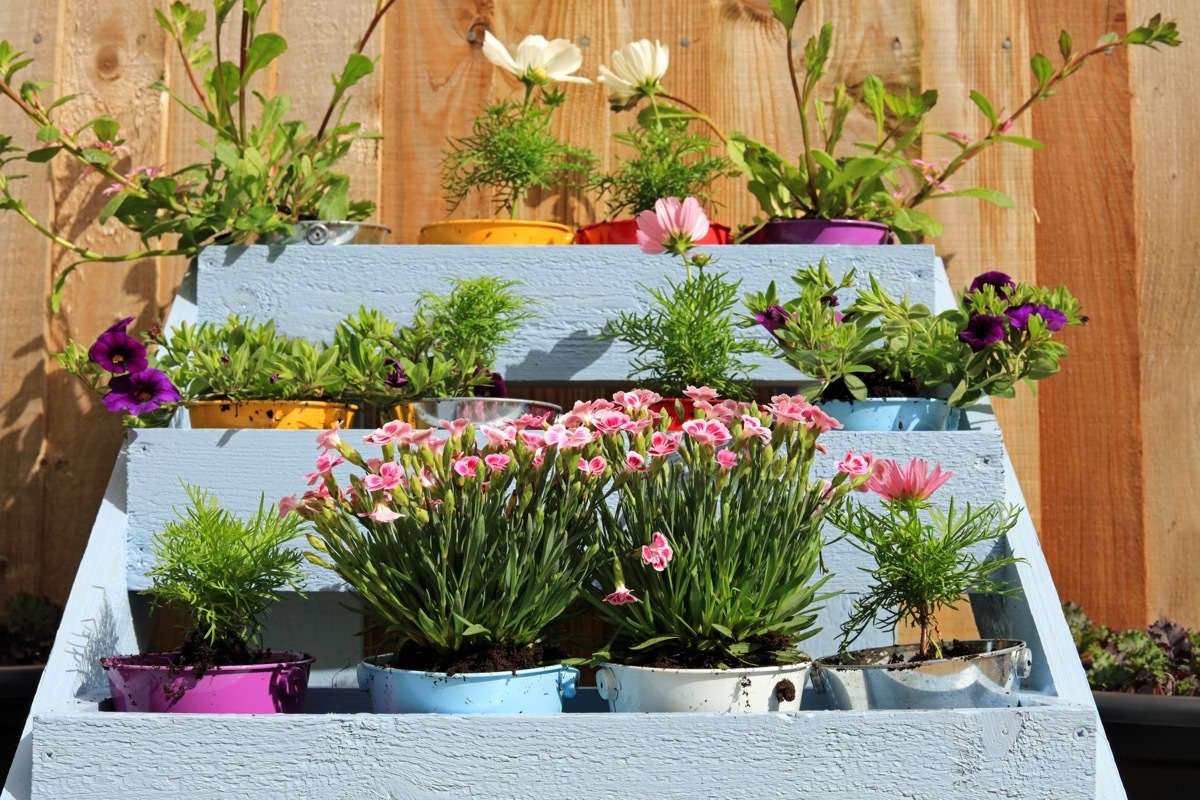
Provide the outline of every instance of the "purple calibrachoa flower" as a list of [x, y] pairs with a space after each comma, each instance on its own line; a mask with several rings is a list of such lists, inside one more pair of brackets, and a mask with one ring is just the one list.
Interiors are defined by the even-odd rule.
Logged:
[[968, 290], [968, 294], [974, 293], [986, 285], [992, 286], [997, 296], [1002, 299], [1008, 299], [1008, 288], [1016, 288], [1016, 284], [1009, 275], [998, 271], [990, 271], [979, 275], [971, 283]]
[[780, 328], [785, 326], [787, 322], [795, 318], [795, 315], [789, 312], [780, 305], [772, 305], [763, 309], [763, 311], [754, 315], [754, 319], [768, 331], [773, 334]]
[[399, 361], [391, 358], [386, 358], [384, 364], [391, 369], [384, 381], [385, 385], [391, 388], [400, 389], [409, 382], [404, 371], [403, 367]]
[[980, 352], [988, 346], [1003, 340], [1005, 333], [1005, 322], [1004, 317], [980, 314], [976, 314], [969, 319], [966, 328], [958, 333], [958, 337], [961, 341], [969, 345], [974, 352]]
[[480, 368], [476, 368], [476, 373], [485, 372], [490, 377], [490, 382], [476, 386], [474, 389], [474, 396], [486, 398], [508, 398], [506, 382], [500, 373], [495, 371], [485, 371]]
[[147, 352], [145, 346], [122, 330], [110, 330], [101, 335], [89, 349], [88, 354], [89, 360], [97, 364], [106, 371], [116, 374], [141, 372], [148, 367]]
[[1063, 329], [1067, 323], [1067, 317], [1063, 312], [1045, 305], [1037, 305], [1026, 303], [1006, 310], [1005, 314], [1013, 327], [1021, 329], [1025, 328], [1031, 315], [1035, 314], [1041, 318], [1050, 332], [1057, 332]]
[[165, 403], [179, 402], [182, 398], [179, 392], [164, 372], [153, 368], [146, 368], [137, 372], [113, 377], [109, 382], [109, 391], [103, 398], [103, 404], [111, 412], [125, 411], [134, 416], [155, 410]]

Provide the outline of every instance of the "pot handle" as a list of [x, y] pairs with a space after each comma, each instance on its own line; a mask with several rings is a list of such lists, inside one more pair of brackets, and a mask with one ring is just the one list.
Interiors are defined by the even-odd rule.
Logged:
[[824, 694], [828, 689], [819, 663], [814, 663], [809, 671], [810, 682], [816, 694]]
[[607, 667], [600, 667], [596, 672], [596, 681], [598, 693], [603, 700], [615, 701], [619, 694], [619, 683], [614, 673]]
[[307, 242], [311, 245], [325, 245], [329, 238], [329, 233], [328, 229], [324, 224], [318, 223], [314, 223], [308, 227], [305, 236]]
[[558, 681], [561, 697], [566, 699], [570, 699], [576, 697], [577, 684], [580, 672], [577, 668], [563, 666], [560, 670], [558, 677]]
[[1016, 659], [1015, 670], [1017, 676], [1023, 679], [1028, 678], [1031, 673], [1033, 660], [1032, 656], [1032, 652], [1029, 647], [1022, 647], [1015, 655]]
[[357, 678], [360, 691], [365, 692], [370, 691], [369, 686], [370, 682], [365, 660], [359, 662], [357, 666]]

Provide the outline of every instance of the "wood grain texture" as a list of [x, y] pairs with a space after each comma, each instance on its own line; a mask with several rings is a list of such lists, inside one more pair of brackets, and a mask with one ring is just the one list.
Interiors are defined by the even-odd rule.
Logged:
[[1200, 558], [1200, 520], [1191, 488], [1200, 477], [1200, 383], [1194, 377], [1200, 374], [1200, 312], [1195, 301], [1200, 295], [1200, 274], [1194, 269], [1195, 255], [1200, 249], [1200, 232], [1193, 219], [1196, 165], [1200, 163], [1200, 143], [1194, 134], [1197, 106], [1190, 77], [1200, 71], [1200, 49], [1192, 45], [1200, 28], [1200, 5], [1179, 0], [1162, 3], [1132, 0], [1128, 4], [1131, 25], [1162, 11], [1186, 32], [1187, 43], [1165, 56], [1140, 50], [1130, 56], [1134, 183], [1133, 206], [1136, 210], [1138, 295], [1140, 299], [1141, 368], [1139, 378], [1144, 456], [1143, 513], [1147, 574], [1146, 621], [1167, 617], [1193, 628], [1200, 626], [1200, 583], [1189, 573]]
[[[1078, 601], [1096, 618], [1111, 626], [1139, 626], [1145, 624], [1147, 584], [1144, 515], [1145, 508], [1141, 417], [1138, 273], [1136, 215], [1129, 212], [1134, 186], [1128, 52], [1122, 50], [1085, 66], [1056, 97], [1033, 109], [1033, 135], [1046, 143], [1049, 154], [1034, 160], [1035, 199], [1042, 223], [1037, 236], [1037, 276], [1043, 284], [1069, 284], [1093, 322], [1089, 327], [1072, 329], [1063, 338], [1072, 351], [1061, 374], [1044, 383], [1040, 393], [1041, 470], [1044, 490], [1054, 501], [1043, 507], [1043, 543], [1062, 598]], [[1030, 3], [1030, 34], [1038, 49], [1055, 48], [1060, 27], [1067, 20], [1080, 47], [1099, 38], [1105, 31], [1127, 29], [1125, 3], [1116, 1], [1085, 4], [1060, 0]]]
[[[0, 215], [0, 252], [4, 263], [0, 271], [0, 296], [3, 307], [0, 329], [0, 358], [4, 379], [0, 387], [0, 445], [9, 456], [0, 462], [0, 567], [0, 601], [17, 591], [42, 592], [41, 554], [45, 537], [42, 525], [42, 494], [46, 463], [42, 457], [46, 431], [45, 297], [49, 287], [50, 248], [47, 239], [14, 214], [4, 213]], [[0, 4], [0, 36], [38, 60], [39, 67], [52, 71], [58, 39], [56, 9], [48, 5]], [[28, 178], [12, 187], [35, 218], [48, 219], [52, 209], [49, 166], [29, 165]], [[0, 103], [0, 131], [18, 133], [15, 143], [33, 150], [36, 144], [32, 123], [8, 101]]]

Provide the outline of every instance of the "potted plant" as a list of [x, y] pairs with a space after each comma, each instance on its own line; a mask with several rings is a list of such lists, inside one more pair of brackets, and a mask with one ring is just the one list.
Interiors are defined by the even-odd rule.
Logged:
[[8, 599], [4, 616], [0, 621], [0, 764], [10, 763], [20, 741], [26, 719], [52, 648], [64, 610], [46, 598], [27, 592], [17, 592]]
[[823, 260], [819, 266], [798, 270], [793, 278], [800, 295], [783, 303], [773, 282], [764, 293], [747, 294], [745, 325], [761, 325], [773, 334], [778, 355], [816, 382], [804, 391], [850, 430], [952, 430], [958, 427], [958, 409], [987, 396], [1013, 397], [1020, 381], [1030, 385], [1057, 372], [1068, 349], [1056, 336], [1067, 327], [1088, 323], [1077, 301], [1065, 287], [1046, 288], [1016, 283], [1002, 272], [988, 272], [976, 277], [959, 299], [957, 307], [935, 315], [923, 305], [895, 299], [871, 277], [869, 289], [859, 289], [855, 300], [843, 309], [836, 293], [853, 285], [854, 271], [835, 281]]
[[[659, 199], [654, 211], [643, 211], [638, 217], [638, 242], [644, 253], [672, 253], [681, 257], [685, 271], [684, 281], [668, 281], [666, 288], [642, 287], [653, 297], [650, 309], [643, 313], [623, 313], [607, 322], [600, 338], [621, 341], [633, 350], [631, 379], [647, 383], [655, 392], [669, 397], [656, 407], [672, 415], [676, 431], [692, 415], [691, 408], [697, 399], [711, 403], [720, 396], [737, 401], [753, 397], [749, 374], [755, 367], [741, 362], [744, 355], [769, 352], [764, 344], [734, 332], [733, 314], [740, 282], [728, 282], [725, 274], [705, 271], [715, 261], [706, 254], [688, 255], [692, 245], [707, 233], [708, 219], [694, 197], [680, 201], [676, 198]], [[701, 398], [694, 397], [695, 387], [705, 387]]]
[[302, 589], [301, 552], [288, 544], [299, 535], [304, 520], [279, 516], [261, 500], [257, 512], [248, 520], [241, 520], [219, 505], [214, 494], [186, 485], [190, 506], [156, 535], [152, 549], [156, 564], [147, 574], [153, 582], [145, 592], [156, 607], [169, 605], [186, 612], [192, 624], [179, 652], [107, 657], [100, 659], [110, 682], [114, 711], [197, 713], [297, 713], [302, 709], [313, 657], [303, 653], [262, 650], [261, 643], [264, 616], [285, 586]]
[[[825, 517], [845, 534], [852, 545], [874, 560], [869, 587], [857, 596], [850, 617], [843, 623], [841, 653], [818, 659], [811, 677], [816, 691], [827, 695], [834, 708], [853, 710], [876, 708], [942, 708], [1016, 705], [1019, 679], [1028, 675], [1032, 657], [1024, 642], [1011, 640], [940, 641], [936, 618], [945, 608], [953, 609], [967, 591], [977, 595], [1014, 593], [1009, 581], [998, 574], [1021, 559], [991, 554], [981, 560], [969, 551], [977, 545], [1003, 537], [1018, 521], [1020, 508], [996, 503], [959, 509], [952, 499], [944, 512], [930, 503], [928, 498], [952, 476], [936, 464], [931, 472], [924, 460], [914, 459], [904, 466], [892, 460], [877, 461], [865, 486], [883, 498], [883, 514], [858, 503], [832, 508]], [[868, 627], [877, 626], [894, 632], [902, 620], [919, 630], [919, 643], [851, 651], [845, 649]]]
[[[644, 97], [650, 103], [628, 130], [615, 134], [616, 141], [637, 153], [631, 158], [621, 159], [612, 171], [593, 175], [588, 185], [601, 197], [607, 197], [607, 220], [582, 227], [575, 234], [575, 244], [636, 244], [637, 223], [633, 216], [652, 209], [659, 198], [693, 196], [703, 205], [712, 206], [712, 184], [716, 179], [737, 174], [729, 158], [711, 153], [714, 146], [713, 140], [690, 129], [692, 118], [676, 115], [680, 107], [693, 108], [682, 101], [667, 94], [660, 83], [670, 59], [668, 48], [660, 43], [644, 39], [624, 46], [612, 54], [612, 69], [602, 64], [598, 81], [608, 86], [611, 92], [609, 101], [613, 111], [630, 110]], [[727, 244], [731, 241], [729, 226], [710, 222], [708, 233], [694, 243], [700, 245]], [[679, 106], [659, 102], [659, 97], [675, 101]]]
[[[1007, 117], [977, 91], [969, 97], [985, 116], [985, 133], [977, 139], [952, 131], [933, 133], [959, 148], [953, 158], [932, 162], [908, 156], [908, 151], [924, 132], [925, 118], [938, 101], [938, 91], [891, 93], [876, 75], [864, 79], [861, 98], [854, 96], [840, 83], [827, 103], [816, 97], [816, 89], [826, 70], [833, 38], [833, 27], [827, 24], [800, 49], [793, 35], [797, 16], [805, 0], [771, 0], [772, 13], [787, 31], [786, 54], [803, 144], [801, 155], [794, 165], [761, 142], [739, 132], [729, 136], [729, 154], [749, 180], [749, 188], [765, 215], [742, 238], [754, 244], [880, 244], [893, 235], [903, 243], [941, 234], [942, 225], [919, 207], [929, 201], [967, 195], [1012, 208], [1012, 199], [991, 189], [973, 188], [955, 190], [947, 184], [963, 165], [1000, 142], [1040, 150], [1041, 143], [1011, 134], [1014, 123], [1036, 103], [1051, 96], [1090, 59], [1125, 45], [1179, 45], [1176, 25], [1156, 17], [1123, 35], [1108, 33], [1091, 48], [1077, 52], [1065, 30], [1058, 41], [1063, 63], [1056, 70], [1049, 58], [1039, 52], [1030, 62], [1036, 85], [1026, 100]], [[873, 139], [858, 144], [852, 154], [838, 153], [848, 115], [862, 101], [870, 111], [875, 127]]]
[[420, 296], [411, 326], [398, 326], [376, 311], [360, 310], [357, 316], [343, 320], [335, 333], [334, 343], [340, 353], [339, 364], [349, 392], [396, 418], [420, 428], [437, 427], [441, 419], [464, 417], [478, 423], [499, 424], [502, 419], [532, 414], [555, 415], [561, 408], [542, 402], [509, 398], [505, 380], [495, 368], [499, 350], [532, 313], [527, 310], [533, 303], [513, 290], [520, 282], [485, 276], [470, 279], [456, 278], [448, 295], [427, 291]]
[[[57, 275], [51, 301], [56, 311], [67, 276], [80, 264], [94, 261], [125, 262], [158, 255], [195, 255], [204, 245], [252, 243], [263, 236], [279, 242], [341, 243], [346, 240], [382, 240], [387, 228], [359, 224], [375, 211], [374, 202], [349, 200], [349, 176], [334, 171], [355, 140], [373, 136], [361, 132], [361, 124], [344, 119], [349, 91], [375, 69], [373, 60], [362, 54], [371, 36], [395, 0], [375, 0], [376, 11], [340, 74], [335, 75], [329, 104], [314, 133], [301, 120], [287, 119], [291, 98], [253, 90], [253, 79], [288, 50], [286, 41], [278, 33], [258, 31], [264, 2], [243, 2], [238, 15], [236, 0], [224, 0], [215, 5], [213, 39], [205, 42], [206, 13], [178, 0], [155, 16], [182, 57], [188, 90], [178, 91], [159, 83], [154, 85], [209, 129], [211, 156], [199, 163], [172, 170], [168, 165], [132, 165], [119, 122], [103, 115], [69, 131], [56, 120], [56, 111], [72, 98], [47, 99], [42, 96], [48, 84], [18, 81], [17, 75], [31, 63], [7, 41], [0, 41], [0, 91], [37, 126], [41, 148], [27, 153], [12, 144], [12, 136], [0, 135], [0, 208], [11, 210], [79, 259]], [[16, 176], [3, 174], [11, 164], [48, 162], [61, 154], [75, 161], [87, 176], [97, 175], [109, 199], [97, 218], [102, 223], [113, 217], [140, 235], [145, 251], [115, 255], [102, 254], [67, 240], [33, 217], [12, 190]], [[223, 30], [230, 21], [241, 26], [240, 43], [231, 59], [222, 50]], [[194, 91], [195, 101], [183, 99]], [[323, 221], [306, 227], [308, 220]]]
[[599, 546], [602, 554], [589, 580], [589, 596], [616, 629], [608, 646], [596, 655], [598, 689], [613, 711], [680, 711], [753, 712], [798, 710], [809, 662], [796, 646], [814, 633], [821, 588], [828, 577], [818, 578], [824, 515], [839, 504], [848, 490], [868, 480], [872, 457], [849, 454], [830, 480], [815, 480], [810, 473], [820, 434], [837, 424], [799, 397], [779, 396], [765, 411], [749, 407], [731, 421], [708, 415], [687, 421], [679, 434], [649, 427], [647, 412], [617, 396], [624, 410], [598, 413], [595, 425], [629, 433], [604, 437], [607, 461], [622, 464], [627, 478], [618, 488], [615, 508], [603, 507]]
[[[359, 666], [360, 684], [377, 712], [494, 713], [548, 714], [561, 712], [562, 697], [573, 697], [578, 671], [560, 664], [547, 633], [578, 597], [598, 552], [593, 544], [599, 511], [605, 504], [613, 471], [601, 455], [602, 445], [593, 429], [517, 420], [512, 425], [482, 426], [479, 441], [471, 421], [443, 420], [446, 435], [396, 422], [372, 432], [364, 441], [382, 449], [366, 458], [331, 430], [317, 441], [329, 451], [318, 461], [316, 489], [283, 501], [281, 509], [295, 509], [314, 525], [309, 561], [333, 570], [357, 592], [365, 615], [397, 642], [395, 653], [367, 658]], [[358, 469], [343, 487], [331, 469], [344, 459]]]
[[186, 405], [193, 428], [253, 428], [326, 429], [336, 422], [349, 426], [356, 407], [339, 401], [345, 384], [336, 349], [279, 334], [271, 321], [262, 324], [232, 316], [224, 323], [183, 324], [166, 334], [155, 325], [140, 340], [126, 333], [132, 318], [121, 320], [105, 331], [87, 351], [73, 339], [56, 358], [60, 366], [103, 395], [103, 404], [111, 411], [125, 413], [128, 425], [141, 427], [165, 425], [178, 405]]
[[553, 112], [565, 102], [566, 94], [551, 85], [558, 82], [591, 83], [588, 79], [573, 75], [583, 63], [580, 48], [566, 39], [547, 40], [539, 35], [528, 36], [517, 46], [515, 59], [491, 33], [486, 31], [482, 51], [487, 60], [516, 77], [524, 86], [523, 101], [505, 99], [490, 105], [473, 122], [469, 136], [451, 139], [442, 163], [442, 184], [451, 214], [475, 191], [490, 187], [496, 211], [507, 214], [509, 219], [473, 220], [451, 220], [427, 225], [420, 230], [419, 244], [570, 244], [574, 235], [569, 227], [556, 223], [517, 219], [518, 210], [531, 189], [551, 190], [583, 186], [596, 158], [590, 151], [563, 143], [551, 130]]
[[1200, 635], [1168, 620], [1158, 620], [1144, 629], [1115, 630], [1093, 623], [1076, 603], [1065, 603], [1064, 612], [1085, 669], [1098, 712], [1128, 795], [1134, 800], [1167, 795], [1200, 775]]

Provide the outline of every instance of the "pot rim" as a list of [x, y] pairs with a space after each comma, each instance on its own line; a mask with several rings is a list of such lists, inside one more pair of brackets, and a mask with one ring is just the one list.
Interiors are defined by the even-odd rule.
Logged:
[[874, 221], [843, 218], [826, 219], [807, 217], [777, 218], [769, 220], [766, 224], [782, 223], [787, 224], [796, 223], [830, 225], [835, 225], [841, 227], [862, 227], [881, 230], [891, 230], [890, 226], [885, 223]]
[[357, 411], [359, 407], [355, 404], [321, 400], [290, 400], [256, 399], [237, 400], [221, 399], [188, 400], [183, 404], [187, 407], [202, 405], [208, 406], [217, 405], [245, 406], [252, 404], [276, 404], [281, 405], [285, 404], [309, 408], [343, 408], [353, 411]]
[[[894, 664], [851, 664], [829, 663], [826, 659], [839, 659], [839, 654], [820, 657], [813, 662], [816, 669], [841, 670], [905, 670], [918, 669], [925, 666], [959, 662], [985, 657], [1005, 656], [1018, 653], [1027, 647], [1026, 641], [1011, 639], [959, 639], [958, 643], [969, 645], [987, 645], [995, 648], [947, 658], [933, 659], [914, 663], [906, 662]], [[918, 649], [919, 645], [914, 643], [848, 651], [848, 653], [872, 653], [901, 652]]]
[[447, 220], [429, 223], [421, 227], [421, 231], [436, 227], [469, 224], [467, 225], [488, 225], [498, 227], [549, 227], [573, 233], [574, 229], [564, 224], [550, 221], [525, 219], [485, 218], [471, 218], [473, 219]]
[[509, 677], [523, 677], [544, 674], [556, 673], [561, 671], [575, 668], [569, 665], [561, 664], [536, 667], [514, 671], [510, 670], [487, 672], [462, 672], [449, 675], [448, 673], [403, 669], [377, 664], [377, 659], [391, 659], [396, 653], [388, 653], [379, 655], [364, 657], [360, 663], [368, 668], [397, 674], [427, 677], [437, 679], [459, 679]]
[[808, 669], [815, 665], [815, 661], [809, 660], [772, 666], [739, 668], [733, 667], [727, 669], [713, 668], [662, 668], [628, 665], [611, 662], [603, 662], [598, 669], [613, 668], [666, 675], [695, 676], [709, 675], [727, 677], [727, 676], [744, 675], [752, 676]]
[[[579, 226], [578, 230], [590, 230], [604, 225], [621, 224], [632, 224], [636, 225], [637, 221], [636, 217], [629, 217], [627, 218], [609, 219], [601, 220], [585, 225]], [[730, 226], [724, 223], [716, 222], [709, 220], [710, 227], [722, 228], [728, 231], [732, 230]]]
[[379, 228], [389, 233], [393, 232], [390, 227], [380, 223], [361, 221], [318, 219], [312, 220], [298, 220], [287, 223], [296, 226], [325, 225], [354, 226], [364, 228]]
[[[315, 657], [302, 651], [265, 651], [263, 657], [272, 659], [253, 664], [226, 665], [206, 670], [204, 677], [219, 674], [271, 671], [277, 668], [310, 665], [315, 661]], [[132, 663], [131, 659], [147, 659], [158, 658], [170, 660], [178, 655], [178, 651], [110, 656], [99, 659], [104, 670], [125, 670], [163, 672], [172, 669], [172, 664]], [[177, 669], [180, 676], [193, 674], [196, 668], [191, 665]]]

